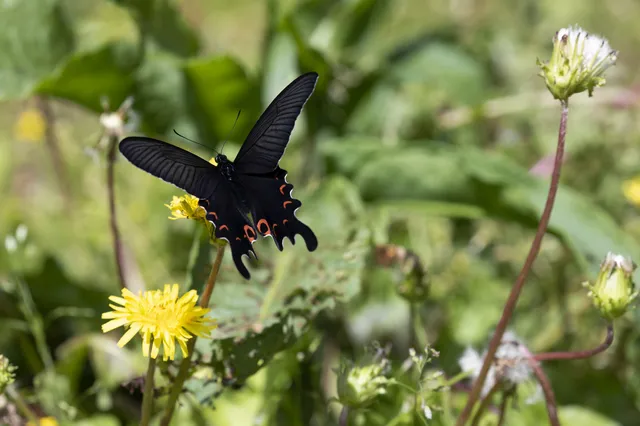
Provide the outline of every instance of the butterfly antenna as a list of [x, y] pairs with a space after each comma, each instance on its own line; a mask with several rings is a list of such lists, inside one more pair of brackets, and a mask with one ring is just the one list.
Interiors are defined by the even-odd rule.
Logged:
[[200, 143], [186, 137], [179, 133], [174, 129], [173, 128], [173, 132], [180, 137], [188, 141], [201, 146], [205, 148], [213, 150], [217, 155], [218, 153], [218, 151], [211, 147]]
[[236, 125], [241, 114], [241, 110], [239, 110], [233, 125], [227, 137], [224, 141], [222, 146], [220, 150], [220, 152], [222, 152], [227, 140], [228, 140], [232, 133]]

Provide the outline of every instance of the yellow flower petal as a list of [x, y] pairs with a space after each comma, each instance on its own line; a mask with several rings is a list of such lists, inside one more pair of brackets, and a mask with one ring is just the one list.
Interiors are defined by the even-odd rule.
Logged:
[[127, 343], [140, 331], [141, 325], [136, 323], [133, 323], [130, 328], [121, 338], [117, 343], [118, 347], [123, 347]]

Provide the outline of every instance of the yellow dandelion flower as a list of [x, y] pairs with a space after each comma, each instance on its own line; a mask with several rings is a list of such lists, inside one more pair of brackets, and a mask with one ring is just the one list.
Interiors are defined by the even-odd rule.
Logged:
[[626, 199], [633, 204], [640, 207], [640, 175], [624, 182], [622, 186], [623, 192]]
[[[38, 426], [58, 426], [59, 424], [55, 418], [53, 417], [44, 417], [39, 419], [39, 421]], [[26, 426], [37, 426], [32, 422], [27, 422]]]
[[19, 115], [14, 127], [14, 134], [15, 138], [21, 141], [34, 142], [39, 142], [43, 140], [46, 127], [46, 123], [44, 118], [39, 110], [35, 108], [28, 108]]
[[195, 290], [191, 290], [178, 299], [179, 289], [178, 284], [166, 284], [163, 290], [146, 291], [142, 294], [135, 295], [126, 288], [122, 290], [122, 297], [110, 296], [109, 299], [116, 304], [109, 305], [113, 311], [102, 314], [102, 318], [111, 320], [103, 325], [101, 330], [105, 333], [125, 325], [128, 329], [118, 342], [118, 346], [122, 347], [130, 341], [139, 332], [143, 339], [142, 350], [144, 356], [156, 359], [161, 349], [163, 349], [163, 360], [174, 359], [176, 350], [175, 340], [177, 340], [182, 352], [183, 357], [188, 356], [187, 343], [193, 336], [204, 337], [210, 337], [210, 332], [217, 327], [215, 320], [204, 317], [210, 310], [196, 305], [198, 296]]

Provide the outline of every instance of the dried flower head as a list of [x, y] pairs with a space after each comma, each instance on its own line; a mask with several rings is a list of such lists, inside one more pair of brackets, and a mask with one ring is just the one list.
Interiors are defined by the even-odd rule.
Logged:
[[618, 53], [612, 49], [606, 39], [589, 33], [577, 26], [560, 29], [553, 38], [554, 45], [551, 60], [546, 63], [537, 60], [541, 70], [540, 74], [545, 80], [546, 85], [556, 99], [566, 101], [571, 95], [585, 91], [591, 96], [595, 87], [599, 87], [605, 84], [604, 72], [616, 62]]
[[[529, 353], [526, 347], [522, 342], [513, 332], [507, 331], [502, 337], [500, 346], [498, 348], [493, 363], [490, 368], [481, 393], [483, 397], [487, 395], [497, 382], [501, 382], [506, 388], [512, 388], [529, 380], [532, 374], [532, 369], [529, 362]], [[481, 355], [475, 350], [471, 348], [467, 348], [458, 362], [462, 371], [470, 373], [473, 380], [478, 378], [487, 351]]]
[[178, 299], [179, 289], [178, 284], [166, 284], [163, 290], [146, 291], [142, 294], [136, 295], [126, 288], [122, 290], [122, 297], [110, 296], [110, 300], [116, 304], [109, 304], [113, 311], [101, 314], [103, 319], [111, 319], [101, 327], [105, 333], [121, 326], [129, 328], [118, 342], [118, 346], [122, 347], [130, 341], [139, 332], [143, 338], [142, 352], [144, 356], [156, 359], [162, 347], [163, 360], [174, 359], [176, 350], [175, 341], [177, 340], [182, 352], [183, 357], [188, 355], [187, 343], [193, 336], [208, 337], [211, 331], [216, 328], [215, 321], [204, 317], [210, 310], [196, 306], [198, 296], [195, 290], [191, 290]]
[[638, 295], [633, 279], [633, 273], [636, 268], [635, 263], [629, 258], [609, 252], [606, 256], [594, 285], [590, 285], [588, 282], [583, 284], [590, 290], [588, 296], [592, 298], [594, 304], [605, 318], [612, 320], [624, 314], [627, 310], [630, 304], [635, 300]]

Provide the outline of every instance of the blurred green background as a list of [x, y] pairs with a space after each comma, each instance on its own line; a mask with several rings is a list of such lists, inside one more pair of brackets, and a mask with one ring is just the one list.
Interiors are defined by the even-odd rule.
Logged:
[[[282, 163], [303, 205], [297, 214], [319, 237], [319, 250], [309, 254], [301, 243], [278, 252], [268, 239], [256, 244], [261, 261], [252, 267], [252, 281], [242, 280], [227, 254], [211, 306], [221, 325], [213, 341], [198, 341], [199, 367], [174, 424], [337, 425], [335, 369], [341, 359], [362, 360], [372, 342], [393, 343], [389, 357], [396, 366], [408, 358], [408, 349], [429, 344], [441, 354], [431, 365], [452, 377], [460, 371], [456, 362], [466, 346], [484, 347], [527, 252], [545, 199], [560, 110], [537, 75], [536, 58], [548, 59], [556, 30], [574, 24], [606, 37], [619, 54], [618, 64], [607, 72], [607, 86], [571, 99], [566, 163], [549, 233], [521, 298], [512, 326], [533, 352], [596, 347], [604, 337], [605, 326], [580, 283], [593, 278], [608, 250], [640, 259], [640, 123], [638, 119], [640, 3], [633, 0], [519, 0], [210, 0], [3, 0], [0, 5], [0, 238], [0, 351], [18, 366], [18, 383], [40, 414], [55, 416], [61, 424], [104, 425], [137, 424], [141, 396], [120, 385], [145, 372], [138, 342], [117, 349], [118, 332], [100, 334], [100, 313], [107, 311], [107, 295], [119, 293], [109, 223], [106, 183], [106, 153], [99, 118], [103, 96], [114, 109], [132, 95], [135, 132], [158, 137], [210, 158], [213, 152], [176, 137], [173, 129], [212, 148], [229, 139], [224, 152], [232, 158], [260, 113], [285, 85], [302, 72], [318, 71], [320, 80], [298, 123]], [[127, 279], [133, 291], [175, 282], [199, 289], [208, 272], [211, 249], [196, 222], [168, 220], [165, 205], [181, 191], [140, 171], [119, 157], [115, 167], [116, 207], [125, 250]], [[606, 353], [587, 361], [546, 363], [565, 425], [640, 425], [640, 314], [634, 310], [616, 323], [616, 341]], [[414, 424], [402, 413], [407, 394], [394, 389], [368, 412], [353, 418], [354, 424]], [[435, 396], [433, 424], [449, 425], [466, 399], [463, 391]], [[547, 424], [543, 401], [509, 410], [509, 425]], [[416, 255], [398, 259], [384, 255], [397, 245]], [[490, 412], [483, 424], [495, 424], [496, 416]]]

